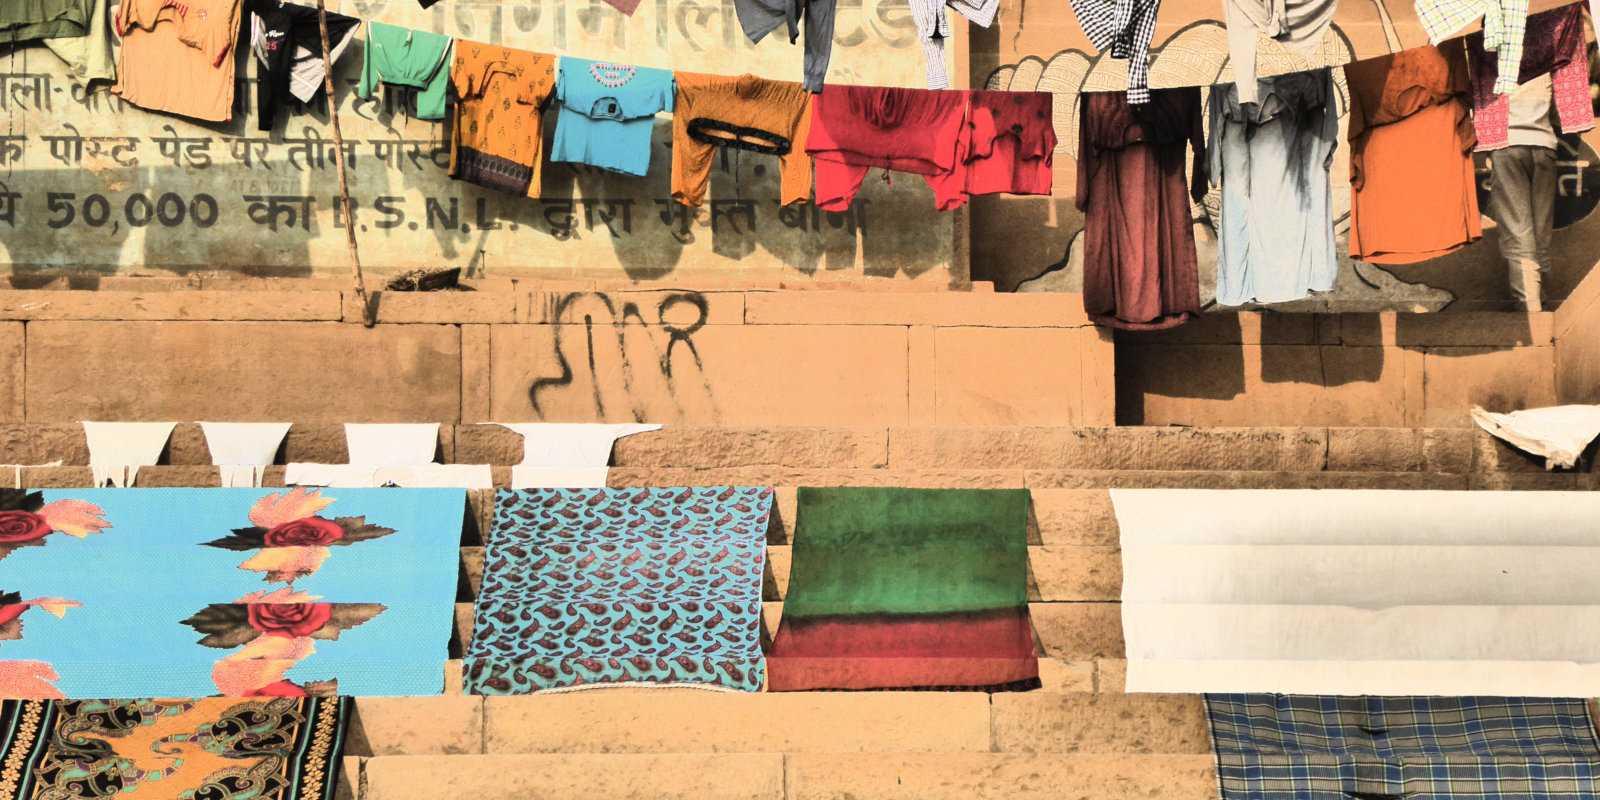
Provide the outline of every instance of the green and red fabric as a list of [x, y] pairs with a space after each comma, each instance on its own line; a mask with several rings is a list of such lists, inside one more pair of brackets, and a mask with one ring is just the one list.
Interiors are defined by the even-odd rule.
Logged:
[[768, 659], [770, 691], [833, 689], [933, 689], [1014, 690], [1038, 687], [1038, 666], [1026, 599], [1028, 494], [1026, 490], [940, 490], [849, 488], [801, 488], [799, 498], [791, 577], [780, 626]]

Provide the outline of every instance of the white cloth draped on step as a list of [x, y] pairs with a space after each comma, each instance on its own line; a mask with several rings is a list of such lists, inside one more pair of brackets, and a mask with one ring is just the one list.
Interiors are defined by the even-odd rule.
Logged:
[[1600, 492], [1260, 490], [1111, 490], [1120, 531], [1123, 568], [1122, 615], [1129, 692], [1593, 697], [1600, 694], [1600, 540], [1593, 532], [1600, 515]]
[[271, 465], [292, 423], [199, 422], [213, 462], [220, 469], [221, 487], [260, 487], [265, 467]]
[[141, 467], [156, 464], [171, 435], [176, 422], [99, 422], [83, 421], [83, 425], [89, 450], [89, 462], [95, 487], [99, 488], [108, 485], [123, 488], [133, 484]]
[[378, 487], [391, 485], [409, 488], [443, 487], [477, 489], [493, 488], [491, 467], [486, 464], [440, 464], [433, 461], [438, 445], [439, 423], [409, 424], [352, 424], [345, 425], [350, 464], [292, 463], [286, 466], [285, 485], [341, 487]]
[[642, 423], [619, 424], [560, 423], [490, 423], [500, 425], [524, 436], [524, 454], [522, 462], [512, 467], [511, 488], [590, 488], [606, 486], [612, 448], [616, 440], [637, 433], [659, 430], [663, 425]]
[[1546, 469], [1574, 467], [1583, 453], [1600, 433], [1600, 405], [1565, 405], [1503, 413], [1490, 412], [1475, 406], [1471, 412], [1473, 420], [1484, 430], [1520, 449], [1546, 459]]

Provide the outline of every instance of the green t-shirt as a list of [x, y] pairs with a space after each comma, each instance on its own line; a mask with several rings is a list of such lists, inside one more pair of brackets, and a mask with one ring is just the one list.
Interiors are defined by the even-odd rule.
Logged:
[[85, 36], [91, 16], [92, 0], [4, 0], [0, 5], [0, 44], [49, 38]]

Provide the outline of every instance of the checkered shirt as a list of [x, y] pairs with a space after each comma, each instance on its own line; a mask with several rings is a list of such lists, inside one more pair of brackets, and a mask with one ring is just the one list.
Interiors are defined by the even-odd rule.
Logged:
[[1439, 800], [1590, 800], [1600, 796], [1600, 747], [1585, 701], [1564, 699], [1467, 697], [1353, 697], [1231, 694], [1206, 696], [1223, 800], [1348, 800], [1352, 797], [1398, 797]]
[[1506, 94], [1515, 90], [1518, 84], [1529, 5], [1528, 0], [1415, 0], [1415, 10], [1431, 41], [1436, 44], [1480, 18], [1483, 22], [1484, 50], [1497, 53], [1498, 74], [1494, 87], [1495, 94]]
[[1111, 57], [1129, 60], [1127, 100], [1131, 105], [1149, 102], [1148, 76], [1149, 46], [1153, 35], [1160, 0], [1070, 0], [1070, 4], [1085, 34], [1095, 46], [1103, 52], [1109, 50]]

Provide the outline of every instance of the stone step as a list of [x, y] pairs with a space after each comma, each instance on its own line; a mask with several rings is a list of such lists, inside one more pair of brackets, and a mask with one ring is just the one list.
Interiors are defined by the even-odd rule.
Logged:
[[391, 756], [361, 759], [357, 780], [364, 790], [359, 800], [414, 800], [418, 798], [472, 797], [478, 800], [526, 800], [530, 798], [602, 797], [623, 800], [651, 798], [793, 800], [999, 800], [1214, 800], [1217, 792], [1213, 758], [1205, 755], [1027, 755], [964, 752], [950, 753], [648, 754]]
[[1203, 755], [1211, 751], [1202, 700], [1199, 696], [1070, 692], [840, 692], [740, 693], [684, 688], [615, 688], [504, 697], [455, 696], [357, 699], [347, 741], [347, 756], [565, 753], [869, 753], [966, 752]]
[[[1028, 605], [1040, 656], [1075, 661], [1123, 658], [1125, 650], [1120, 618], [1120, 602], [1035, 602]], [[464, 651], [473, 629], [474, 608], [472, 603], [462, 602], [455, 605], [455, 623], [449, 652], [452, 658], [459, 658]], [[768, 642], [777, 631], [781, 618], [782, 602], [766, 602], [763, 608], [763, 634]]]
[[[1043, 602], [1114, 601], [1120, 599], [1121, 577], [1120, 550], [1111, 546], [1033, 546], [1028, 548], [1029, 576], [1029, 600]], [[773, 545], [768, 547], [768, 568], [764, 583], [764, 599], [777, 602], [787, 596], [791, 565], [792, 545]], [[460, 599], [467, 600], [476, 597], [481, 585], [484, 554], [484, 547], [461, 547], [462, 566], [465, 574]]]
[[[1478, 430], [1465, 428], [1380, 428], [984, 427], [714, 427], [669, 425], [663, 429], [623, 438], [615, 444], [613, 462], [628, 484], [642, 483], [652, 476], [767, 476], [750, 482], [783, 485], [829, 485], [825, 482], [776, 480], [777, 476], [882, 471], [911, 474], [989, 474], [1117, 471], [1380, 472], [1443, 474], [1543, 471], [1542, 463]], [[0, 422], [0, 464], [88, 464], [88, 450], [81, 426], [74, 423]], [[437, 458], [443, 462], [505, 466], [521, 462], [523, 437], [495, 424], [441, 424]], [[345, 463], [347, 456], [342, 423], [295, 422], [278, 455], [278, 462]], [[181, 466], [209, 466], [211, 457], [198, 423], [180, 422], [160, 463]]]

